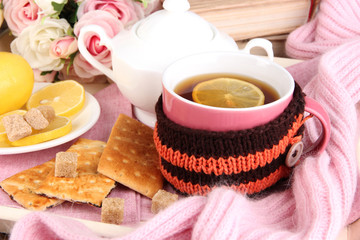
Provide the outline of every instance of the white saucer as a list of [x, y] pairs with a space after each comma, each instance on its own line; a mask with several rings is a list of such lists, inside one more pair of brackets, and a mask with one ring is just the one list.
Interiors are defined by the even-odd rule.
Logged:
[[[64, 136], [56, 139], [41, 143], [33, 145], [20, 147], [0, 147], [0, 155], [6, 155], [24, 153], [32, 152], [41, 150], [57, 146], [70, 141], [78, 137], [86, 132], [96, 123], [99, 118], [100, 114], [100, 108], [99, 104], [95, 98], [89, 93], [85, 92], [85, 103], [83, 109], [78, 113], [72, 117], [72, 128], [71, 132]], [[34, 92], [45, 86], [50, 83], [35, 83], [33, 91]]]

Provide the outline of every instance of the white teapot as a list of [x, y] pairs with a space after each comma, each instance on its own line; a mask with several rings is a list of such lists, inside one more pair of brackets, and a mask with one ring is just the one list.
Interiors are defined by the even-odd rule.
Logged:
[[[190, 11], [190, 3], [186, 0], [165, 0], [163, 4], [163, 9], [152, 14], [133, 25], [130, 30], [124, 30], [117, 34], [114, 38], [110, 39], [102, 28], [96, 25], [85, 26], [81, 30], [78, 41], [79, 50], [86, 60], [116, 83], [122, 94], [129, 99], [133, 106], [135, 116], [142, 122], [152, 127], [155, 125], [156, 120], [155, 109], [155, 105], [162, 91], [161, 80], [164, 69], [172, 62], [182, 57], [192, 54], [209, 51], [239, 51], [238, 47], [235, 41], [225, 33], [221, 32], [212, 25], [196, 14]], [[101, 44], [106, 46], [111, 51], [112, 59], [112, 69], [106, 67], [94, 58], [88, 51], [84, 43], [84, 37], [87, 32], [93, 32], [98, 34]], [[271, 43], [264, 39], [254, 39], [248, 43], [243, 51], [250, 52], [251, 47], [258, 46], [262, 47], [266, 50], [269, 57], [273, 58]]]

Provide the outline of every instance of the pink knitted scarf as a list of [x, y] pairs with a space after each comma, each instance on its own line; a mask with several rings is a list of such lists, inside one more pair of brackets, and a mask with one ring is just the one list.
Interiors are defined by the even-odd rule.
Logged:
[[[314, 20], [291, 33], [287, 42], [287, 51], [290, 56], [309, 60], [289, 68], [295, 79], [302, 87], [305, 93], [320, 102], [328, 112], [331, 119], [332, 129], [330, 142], [325, 152], [320, 155], [304, 156], [290, 179], [291, 188], [285, 191], [273, 193], [259, 200], [250, 199], [229, 189], [221, 188], [215, 190], [207, 197], [190, 197], [182, 199], [164, 211], [158, 214], [144, 225], [121, 239], [239, 239], [335, 239], [342, 228], [360, 216], [360, 206], [358, 186], [358, 164], [356, 154], [358, 119], [356, 106], [360, 99], [360, 16], [360, 2], [356, 0], [322, 0], [318, 14]], [[10, 239], [101, 239], [81, 223], [44, 213], [33, 213], [27, 215], [15, 224]], [[316, 121], [306, 123], [306, 132], [310, 137], [318, 134]]]

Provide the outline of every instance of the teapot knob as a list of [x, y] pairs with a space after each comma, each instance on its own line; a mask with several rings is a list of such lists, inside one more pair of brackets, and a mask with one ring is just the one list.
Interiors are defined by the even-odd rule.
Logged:
[[163, 4], [163, 8], [168, 11], [171, 12], [184, 12], [189, 10], [190, 9], [190, 5], [188, 1], [189, 0], [165, 0]]

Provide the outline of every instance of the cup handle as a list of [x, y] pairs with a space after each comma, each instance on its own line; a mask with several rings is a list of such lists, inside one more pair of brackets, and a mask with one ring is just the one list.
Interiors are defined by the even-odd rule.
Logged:
[[304, 153], [307, 153], [311, 151], [315, 151], [320, 153], [324, 151], [328, 143], [330, 138], [331, 126], [330, 119], [327, 113], [321, 105], [315, 100], [307, 96], [305, 96], [305, 111], [313, 115], [317, 118], [318, 118], [322, 126], [322, 130], [321, 134], [317, 140], [308, 148], [304, 150]]
[[250, 54], [251, 49], [255, 47], [260, 47], [264, 49], [265, 50], [270, 61], [273, 61], [274, 59], [274, 55], [273, 51], [272, 44], [269, 40], [262, 38], [255, 38], [253, 39], [252, 39], [248, 42], [243, 50], [245, 53]]
[[100, 39], [100, 45], [105, 45], [111, 52], [113, 48], [112, 45], [112, 41], [101, 27], [96, 25], [89, 25], [81, 28], [78, 40], [78, 47], [80, 52], [87, 61], [100, 71], [110, 78], [110, 79], [115, 80], [115, 75], [113, 71], [109, 68], [105, 66], [93, 57], [88, 51], [85, 45], [84, 40], [86, 33], [91, 32], [93, 32], [99, 35]]

